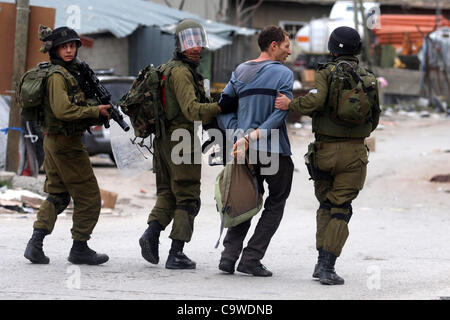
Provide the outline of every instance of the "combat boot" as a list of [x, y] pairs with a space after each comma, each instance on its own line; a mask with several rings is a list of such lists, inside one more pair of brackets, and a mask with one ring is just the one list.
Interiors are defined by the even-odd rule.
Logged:
[[170, 249], [168, 258], [165, 265], [166, 269], [196, 269], [196, 263], [190, 259], [182, 252], [184, 247], [185, 241], [173, 239], [171, 249]]
[[27, 245], [24, 255], [24, 257], [31, 261], [32, 263], [39, 264], [48, 264], [50, 260], [43, 252], [43, 243], [44, 237], [49, 233], [43, 229], [34, 229], [32, 236]]
[[68, 261], [74, 264], [78, 264], [97, 265], [102, 264], [108, 261], [109, 257], [105, 254], [98, 254], [93, 250], [89, 248], [86, 241], [80, 241], [74, 240], [68, 259]]
[[143, 258], [149, 262], [154, 264], [158, 264], [159, 260], [159, 238], [162, 227], [158, 221], [154, 220], [150, 222], [148, 227], [144, 233], [139, 240], [139, 243], [141, 247], [141, 254]]
[[196, 267], [196, 263], [187, 257], [183, 252], [179, 251], [180, 252], [173, 253], [169, 253], [169, 255], [165, 265], [165, 268], [170, 269], [195, 269]]
[[320, 271], [322, 267], [323, 261], [323, 249], [318, 249], [318, 253], [319, 253], [317, 262], [314, 269], [312, 277], [318, 279], [320, 278]]
[[337, 275], [334, 268], [335, 262], [337, 257], [334, 255], [326, 251], [323, 251], [323, 263], [320, 272], [319, 280], [321, 284], [326, 285], [340, 285], [344, 284], [344, 279]]

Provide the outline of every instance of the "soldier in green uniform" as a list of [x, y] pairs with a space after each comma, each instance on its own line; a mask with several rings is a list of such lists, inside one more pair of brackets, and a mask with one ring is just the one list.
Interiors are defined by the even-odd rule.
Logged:
[[83, 76], [79, 71], [76, 56], [81, 43], [79, 36], [75, 31], [67, 27], [61, 27], [54, 30], [41, 26], [39, 32], [40, 39], [45, 43], [40, 51], [49, 52], [50, 60], [49, 71], [45, 89], [44, 107], [45, 117], [42, 127], [44, 134], [44, 169], [46, 176], [44, 191], [49, 194], [38, 211], [32, 236], [27, 245], [24, 256], [33, 263], [42, 264], [49, 264], [49, 258], [43, 253], [43, 243], [44, 237], [52, 232], [58, 215], [66, 209], [72, 197], [74, 205], [72, 234], [73, 244], [68, 257], [69, 261], [75, 264], [85, 264], [96, 265], [104, 263], [109, 259], [107, 255], [97, 253], [88, 247], [87, 242], [98, 220], [101, 206], [101, 201], [99, 187], [90, 162], [88, 154], [81, 142], [82, 135], [92, 124], [101, 124], [101, 117], [109, 117], [108, 110], [111, 105], [99, 105], [97, 101], [85, 95], [79, 84]]
[[[194, 126], [194, 121], [200, 121], [205, 125], [210, 123], [218, 113], [232, 111], [233, 105], [231, 100], [221, 99], [220, 103], [210, 102], [205, 95], [203, 78], [197, 71], [200, 62], [202, 50], [208, 47], [206, 35], [202, 25], [191, 19], [184, 19], [178, 25], [175, 32], [176, 46], [173, 58], [163, 65], [163, 100], [166, 122], [166, 132], [159, 137], [154, 139], [154, 164], [156, 175], [157, 199], [147, 221], [148, 227], [139, 240], [143, 258], [151, 263], [155, 264], [159, 263], [159, 242], [160, 232], [173, 222], [170, 236], [172, 243], [165, 266], [169, 269], [196, 269], [196, 263], [187, 257], [183, 252], [184, 245], [191, 240], [194, 228], [194, 220], [200, 209], [200, 192], [201, 164], [194, 161], [195, 155], [202, 151], [194, 149], [194, 145], [200, 145], [200, 143], [194, 144], [194, 139], [198, 139]], [[190, 134], [191, 145], [188, 149], [190, 161], [180, 163], [171, 158], [173, 148], [180, 142], [171, 140], [172, 133], [178, 129], [183, 129]]]
[[[361, 50], [361, 40], [357, 31], [348, 27], [339, 27], [332, 32], [328, 44], [329, 51], [334, 57], [334, 61], [319, 67], [316, 75], [314, 88], [307, 94], [291, 101], [281, 93], [276, 100], [275, 107], [284, 110], [288, 109], [312, 117], [312, 129], [315, 135], [315, 142], [309, 146], [305, 159], [314, 183], [315, 194], [320, 204], [317, 214], [316, 247], [319, 254], [313, 277], [318, 278], [321, 284], [335, 285], [344, 283], [344, 279], [337, 275], [334, 268], [336, 258], [340, 256], [342, 249], [349, 234], [348, 224], [353, 212], [351, 203], [362, 189], [365, 181], [368, 155], [364, 140], [378, 125], [380, 111], [378, 101], [377, 80], [371, 72], [361, 67], [357, 57]], [[345, 117], [344, 114], [352, 114], [354, 117]], [[350, 75], [347, 79], [342, 74]]]

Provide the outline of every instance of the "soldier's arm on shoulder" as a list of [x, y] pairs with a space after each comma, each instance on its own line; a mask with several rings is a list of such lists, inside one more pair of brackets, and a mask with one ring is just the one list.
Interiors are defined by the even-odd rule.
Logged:
[[298, 112], [305, 115], [311, 115], [315, 111], [319, 110], [324, 107], [328, 93], [328, 79], [329, 71], [326, 69], [320, 69], [316, 74], [315, 79], [314, 88], [309, 91], [306, 95], [299, 97], [291, 101], [289, 105], [289, 109], [293, 111]]
[[185, 117], [191, 121], [197, 121], [210, 122], [220, 111], [219, 107], [217, 103], [200, 103], [196, 97], [194, 81], [192, 74], [186, 67], [174, 67], [171, 72], [171, 76], [169, 78], [169, 85], [173, 88], [176, 98]]
[[68, 95], [68, 89], [66, 81], [62, 75], [58, 73], [54, 73], [47, 79], [47, 90], [50, 106], [56, 118], [63, 121], [71, 121], [88, 118], [99, 118], [99, 111], [97, 106], [79, 106], [71, 102]]

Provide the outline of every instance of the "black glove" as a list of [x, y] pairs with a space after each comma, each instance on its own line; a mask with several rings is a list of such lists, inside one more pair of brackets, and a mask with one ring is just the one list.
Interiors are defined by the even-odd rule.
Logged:
[[238, 106], [238, 102], [239, 98], [237, 96], [233, 97], [228, 96], [230, 95], [224, 94], [222, 93], [218, 103], [221, 109], [221, 114], [225, 114], [229, 113], [236, 112]]

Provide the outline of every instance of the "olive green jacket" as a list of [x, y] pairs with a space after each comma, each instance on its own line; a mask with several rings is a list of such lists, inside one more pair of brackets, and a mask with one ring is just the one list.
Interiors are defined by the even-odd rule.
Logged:
[[[48, 133], [68, 135], [66, 136], [81, 135], [91, 125], [99, 122], [99, 111], [97, 102], [86, 100], [84, 94], [78, 87], [74, 78], [69, 80], [63, 73], [58, 72], [54, 72], [47, 78], [47, 93], [45, 101], [45, 122], [43, 127], [43, 131]], [[72, 85], [74, 80], [76, 85]]]
[[[220, 109], [217, 103], [210, 103], [205, 94], [202, 76], [186, 63], [179, 61], [176, 66], [172, 68], [168, 77], [166, 92], [166, 117], [169, 122], [169, 128], [186, 127], [192, 127], [193, 121], [200, 121], [204, 124], [210, 123], [216, 115], [220, 113]], [[195, 74], [195, 80], [193, 74]]]

